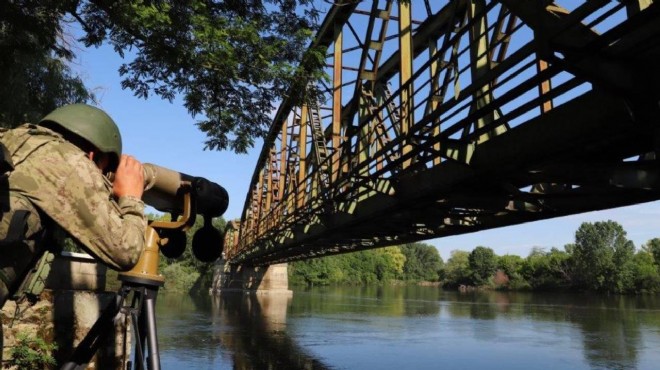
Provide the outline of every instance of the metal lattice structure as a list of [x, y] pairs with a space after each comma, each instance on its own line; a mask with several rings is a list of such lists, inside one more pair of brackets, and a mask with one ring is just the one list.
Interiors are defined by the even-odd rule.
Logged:
[[329, 11], [312, 45], [327, 47], [328, 82], [319, 82], [323, 97], [297, 105], [285, 100], [279, 108], [255, 170], [240, 225], [234, 224], [225, 248], [226, 257], [231, 263], [268, 264], [459, 234], [542, 219], [660, 199], [658, 149], [660, 142], [660, 5], [651, 1], [439, 0], [338, 1]]

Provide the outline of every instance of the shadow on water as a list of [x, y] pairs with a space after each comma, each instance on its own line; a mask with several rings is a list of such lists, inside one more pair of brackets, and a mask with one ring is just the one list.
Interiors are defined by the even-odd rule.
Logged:
[[[203, 368], [203, 364], [213, 364], [223, 368], [230, 366], [234, 369], [328, 369], [328, 367], [305, 351], [287, 334], [286, 327], [287, 312], [291, 298], [285, 295], [251, 295], [240, 293], [225, 293], [220, 295], [209, 296], [205, 295], [189, 296], [167, 294], [159, 298], [159, 342], [165, 350], [169, 348], [176, 352], [179, 357], [187, 356], [182, 362], [187, 364], [192, 368]], [[209, 361], [208, 356], [221, 357], [220, 361]], [[203, 360], [195, 359], [195, 352], [199, 352], [198, 357], [208, 357]]]

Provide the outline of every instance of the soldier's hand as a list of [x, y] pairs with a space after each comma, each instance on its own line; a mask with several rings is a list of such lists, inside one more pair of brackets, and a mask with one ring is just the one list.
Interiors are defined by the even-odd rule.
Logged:
[[144, 189], [144, 177], [142, 164], [132, 156], [126, 155], [122, 155], [115, 174], [113, 185], [113, 193], [118, 198], [124, 196], [133, 196], [141, 199]]

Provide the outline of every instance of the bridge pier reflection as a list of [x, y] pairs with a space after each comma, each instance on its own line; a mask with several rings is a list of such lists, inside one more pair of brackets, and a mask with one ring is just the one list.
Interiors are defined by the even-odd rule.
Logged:
[[212, 319], [225, 329], [219, 338], [221, 346], [226, 347], [232, 353], [233, 369], [326, 369], [329, 368], [296, 343], [287, 333], [286, 323], [287, 311], [291, 301], [291, 297], [284, 294], [240, 294], [236, 292], [225, 292], [212, 295]]

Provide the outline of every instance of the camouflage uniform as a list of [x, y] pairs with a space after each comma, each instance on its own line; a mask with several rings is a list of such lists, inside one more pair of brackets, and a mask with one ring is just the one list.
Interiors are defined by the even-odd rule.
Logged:
[[[112, 185], [82, 150], [67, 141], [59, 134], [47, 128], [28, 124], [9, 131], [0, 131], [0, 141], [9, 149], [15, 168], [8, 176], [9, 202], [12, 210], [36, 207], [37, 213], [31, 212], [28, 218], [23, 253], [40, 255], [45, 231], [49, 229], [49, 223], [54, 222], [74, 238], [90, 253], [114, 269], [129, 270], [137, 261], [144, 247], [147, 223], [144, 214], [144, 203], [139, 199], [132, 197], [122, 197], [115, 201], [112, 192]], [[17, 265], [15, 261], [0, 261], [0, 269], [11, 274], [19, 275], [25, 267]], [[0, 241], [6, 238], [10, 220], [5, 217], [0, 221]], [[14, 258], [22, 261], [26, 258]]]

